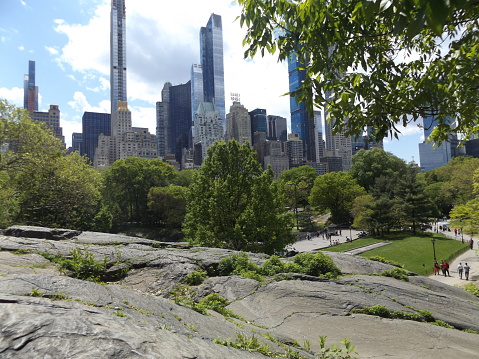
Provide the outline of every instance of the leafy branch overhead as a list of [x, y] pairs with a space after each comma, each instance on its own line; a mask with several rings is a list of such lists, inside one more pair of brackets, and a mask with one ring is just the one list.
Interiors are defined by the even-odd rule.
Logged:
[[247, 28], [243, 43], [246, 47], [245, 57], [253, 57], [259, 52], [277, 53], [279, 61], [286, 60], [294, 54], [302, 62], [307, 73], [306, 80], [292, 95], [307, 103], [311, 109], [315, 106], [323, 106], [327, 101], [327, 110], [330, 120], [334, 118], [334, 131], [345, 130], [348, 135], [360, 133], [366, 125], [375, 127], [377, 140], [389, 135], [397, 138], [401, 127], [422, 118], [433, 116], [439, 123], [429, 139], [439, 143], [447, 139], [451, 120], [457, 120], [457, 125], [452, 132], [463, 133], [466, 139], [477, 131], [479, 75], [477, 71], [479, 53], [478, 28], [479, 7], [477, 2], [461, 0], [415, 1], [386, 0], [380, 1], [354, 0], [350, 1], [300, 0], [237, 0], [241, 6], [240, 25]]

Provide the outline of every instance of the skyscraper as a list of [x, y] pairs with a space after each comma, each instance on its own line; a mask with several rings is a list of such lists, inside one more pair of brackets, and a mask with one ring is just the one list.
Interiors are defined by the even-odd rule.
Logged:
[[113, 115], [116, 111], [118, 101], [127, 101], [126, 66], [126, 13], [125, 0], [112, 0], [111, 5], [110, 44], [110, 70], [111, 104], [111, 114]]
[[190, 138], [191, 139], [192, 116], [191, 103], [191, 80], [186, 83], [169, 87], [168, 123], [167, 134], [167, 145], [170, 153], [175, 154], [175, 158], [179, 163], [181, 161], [183, 148], [191, 148]]
[[280, 116], [272, 115], [267, 115], [268, 136], [267, 136], [268, 140], [280, 141], [284, 142], [287, 141], [287, 122], [286, 118]]
[[31, 111], [38, 111], [38, 88], [35, 84], [35, 61], [29, 60], [29, 69], [28, 74], [24, 75], [24, 109]]
[[203, 74], [203, 81], [204, 101], [213, 103], [218, 110], [222, 119], [223, 127], [225, 129], [225, 101], [224, 78], [223, 47], [222, 20], [220, 15], [211, 14], [206, 27], [202, 27], [200, 31], [200, 51], [201, 63]]
[[195, 148], [197, 151], [201, 150], [201, 160], [198, 153], [197, 155], [202, 164], [206, 157], [208, 148], [218, 141], [222, 140], [223, 136], [222, 120], [218, 111], [214, 104], [207, 102], [202, 102], [199, 107], [195, 115], [194, 130]]
[[[298, 133], [303, 146], [306, 160], [316, 162], [316, 152], [317, 132], [315, 128], [315, 119], [309, 115], [309, 111], [304, 102], [298, 102], [294, 96], [290, 96], [291, 128], [292, 133]], [[299, 88], [306, 77], [306, 71], [302, 69], [305, 65], [297, 58], [296, 54], [291, 54], [288, 59], [289, 85], [290, 92], [293, 92]]]
[[230, 112], [226, 116], [226, 124], [227, 126], [225, 134], [225, 138], [228, 142], [231, 139], [235, 139], [241, 144], [245, 144], [247, 141], [251, 146], [252, 142], [251, 123], [251, 119], [247, 109], [238, 101], [233, 101], [233, 105], [230, 108]]
[[106, 136], [110, 135], [111, 131], [111, 115], [107, 113], [84, 112], [82, 119], [82, 145], [80, 153], [82, 155], [86, 155], [93, 164], [96, 149], [98, 145], [98, 137], [102, 134]]
[[254, 110], [249, 112], [251, 119], [251, 133], [253, 137], [253, 145], [255, 145], [255, 141], [254, 137], [257, 132], [261, 132], [265, 134], [265, 138], [266, 140], [267, 130], [267, 118], [266, 109], [260, 109], [258, 108]]

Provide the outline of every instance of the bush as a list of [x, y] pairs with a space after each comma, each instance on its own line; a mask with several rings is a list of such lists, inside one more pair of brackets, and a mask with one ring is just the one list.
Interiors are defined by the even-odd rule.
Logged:
[[206, 271], [202, 270], [195, 270], [187, 276], [186, 277], [185, 279], [187, 284], [190, 285], [198, 285], [202, 283], [207, 277], [208, 276]]
[[309, 275], [316, 276], [326, 275], [329, 277], [335, 277], [340, 276], [341, 272], [337, 266], [333, 262], [330, 257], [320, 252], [314, 254], [310, 253], [303, 253], [297, 254], [294, 258], [294, 263], [300, 266], [301, 270], [300, 274], [301, 273]]
[[388, 260], [382, 257], [378, 256], [374, 256], [372, 257], [368, 257], [369, 260], [377, 261], [383, 263], [391, 265], [397, 267], [402, 268], [404, 267], [400, 264], [390, 260]]
[[409, 281], [408, 276], [408, 272], [405, 270], [401, 268], [392, 268], [394, 269], [382, 271], [380, 275], [383, 276], [392, 277], [396, 279], [401, 280], [408, 282]]
[[103, 262], [96, 261], [93, 257], [93, 254], [86, 250], [82, 250], [77, 248], [71, 251], [72, 259], [64, 258], [56, 258], [55, 261], [60, 267], [60, 271], [68, 271], [72, 272], [74, 278], [93, 281], [99, 281], [105, 273], [107, 268], [107, 259], [105, 256]]
[[240, 275], [241, 272], [248, 272], [250, 271], [259, 272], [259, 267], [249, 260], [247, 255], [244, 252], [239, 254], [235, 254], [221, 259], [219, 263], [217, 271], [219, 275]]

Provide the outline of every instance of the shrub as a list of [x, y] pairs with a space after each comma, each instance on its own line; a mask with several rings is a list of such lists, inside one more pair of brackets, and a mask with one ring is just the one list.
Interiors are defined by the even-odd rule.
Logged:
[[408, 282], [409, 281], [408, 276], [408, 272], [405, 270], [401, 268], [392, 268], [394, 269], [382, 271], [380, 275], [383, 276], [392, 277], [396, 279], [401, 280]]
[[479, 287], [474, 283], [470, 283], [460, 287], [462, 288], [468, 292], [478, 297], [479, 297]]
[[297, 254], [294, 258], [294, 262], [301, 267], [301, 273], [314, 276], [327, 275], [329, 274], [330, 277], [335, 277], [340, 276], [341, 272], [337, 266], [333, 262], [330, 257], [320, 252], [314, 254], [310, 253], [303, 253]]
[[219, 275], [240, 275], [241, 272], [246, 271], [246, 272], [250, 271], [259, 272], [259, 267], [249, 260], [245, 252], [238, 254], [234, 254], [227, 257], [221, 259], [218, 265], [218, 269], [217, 270]]
[[69, 271], [73, 273], [73, 277], [84, 280], [99, 281], [105, 273], [107, 268], [107, 259], [105, 256], [103, 262], [96, 261], [91, 253], [87, 250], [83, 250], [76, 248], [71, 251], [72, 259], [64, 258], [56, 258], [55, 261], [60, 267], [60, 271]]
[[186, 277], [185, 279], [187, 284], [190, 285], [197, 285], [201, 284], [204, 280], [208, 276], [206, 271], [202, 270], [195, 270], [187, 276]]
[[383, 263], [391, 265], [396, 267], [403, 268], [403, 265], [400, 264], [390, 260], [384, 258], [379, 256], [374, 256], [372, 257], [368, 257], [369, 260], [377, 261]]

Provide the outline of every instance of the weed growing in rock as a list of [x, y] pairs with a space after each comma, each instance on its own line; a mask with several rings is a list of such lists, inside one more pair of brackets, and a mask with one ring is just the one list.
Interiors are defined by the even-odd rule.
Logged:
[[60, 292], [57, 292], [52, 295], [51, 295], [48, 297], [52, 300], [68, 300], [72, 298], [64, 293]]
[[339, 358], [346, 359], [352, 359], [356, 358], [353, 354], [357, 354], [354, 347], [349, 340], [345, 339], [340, 342], [344, 347], [344, 348], [334, 345], [330, 347], [326, 347], [326, 342], [327, 336], [320, 336], [319, 344], [321, 348], [320, 353], [318, 358], [329, 359]]
[[188, 285], [198, 285], [202, 283], [207, 277], [208, 275], [206, 271], [202, 270], [195, 270], [187, 276], [186, 276], [185, 280]]
[[34, 297], [42, 297], [43, 295], [43, 294], [38, 288], [34, 288], [30, 293], [29, 296]]
[[72, 273], [74, 278], [93, 281], [99, 281], [103, 277], [107, 267], [107, 258], [104, 256], [103, 262], [97, 261], [94, 258], [92, 253], [87, 250], [83, 250], [76, 248], [71, 251], [71, 259], [58, 257], [54, 260], [60, 267], [60, 271], [68, 271]]
[[479, 287], [474, 283], [469, 283], [463, 286], [459, 286], [459, 288], [461, 288], [474, 295], [478, 297], [479, 297]]
[[270, 357], [275, 356], [272, 352], [270, 347], [260, 342], [254, 334], [250, 337], [249, 337], [243, 333], [238, 333], [236, 338], [230, 341], [226, 340], [225, 341], [217, 339], [214, 340], [214, 343], [226, 346], [249, 351], [253, 351], [258, 352], [266, 356]]
[[405, 270], [401, 268], [394, 268], [390, 270], [386, 270], [380, 273], [381, 276], [385, 276], [394, 278], [400, 280], [408, 282], [409, 281], [408, 276], [408, 272]]

